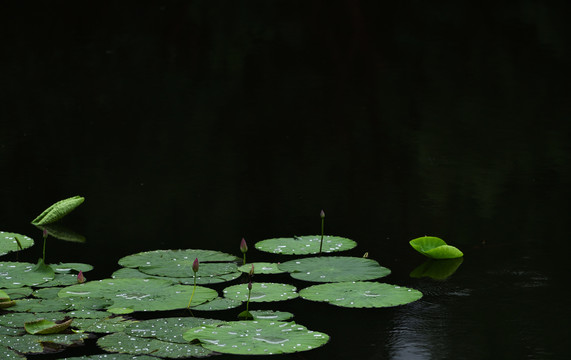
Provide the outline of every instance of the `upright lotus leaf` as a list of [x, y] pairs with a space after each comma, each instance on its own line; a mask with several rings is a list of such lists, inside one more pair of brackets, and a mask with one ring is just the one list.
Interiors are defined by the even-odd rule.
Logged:
[[[186, 308], [193, 289], [191, 286], [179, 285], [173, 285], [171, 281], [155, 279], [103, 279], [105, 280], [92, 281], [63, 288], [58, 295], [61, 297], [87, 297], [94, 296], [101, 297], [113, 300], [114, 304], [108, 311], [115, 313], [128, 313], [134, 311], [162, 311]], [[208, 301], [217, 297], [217, 291], [205, 287], [197, 286], [193, 301], [197, 305]]]
[[59, 220], [68, 214], [81, 204], [86, 200], [80, 196], [75, 196], [57, 202], [49, 207], [45, 210], [37, 217], [31, 223], [38, 226], [50, 224]]
[[66, 319], [61, 322], [54, 322], [49, 320], [43, 319], [38, 319], [27, 322], [24, 325], [26, 332], [33, 335], [38, 334], [55, 334], [60, 333], [66, 330], [72, 323], [73, 319]]
[[380, 266], [377, 261], [371, 259], [359, 257], [312, 257], [288, 261], [279, 265], [279, 269], [289, 272], [293, 278], [306, 281], [321, 282], [334, 282], [353, 281], [372, 280], [389, 275], [391, 271], [387, 268]]
[[426, 261], [413, 270], [409, 275], [414, 278], [428, 277], [437, 280], [444, 280], [454, 274], [459, 267], [463, 261], [463, 257], [460, 258], [437, 260], [430, 259]]
[[61, 334], [39, 335], [35, 335], [27, 334], [15, 337], [11, 336], [0, 335], [0, 343], [4, 346], [12, 349], [20, 353], [29, 354], [38, 354], [46, 352], [53, 352], [71, 346], [76, 346], [84, 342], [82, 341], [88, 338], [90, 334], [75, 333], [77, 334]]
[[190, 329], [183, 336], [188, 341], [200, 341], [203, 347], [221, 353], [243, 355], [267, 355], [293, 353], [315, 349], [327, 343], [329, 339], [329, 335], [319, 332], [309, 330], [305, 327], [294, 322], [271, 321], [267, 320], [255, 321], [234, 321], [217, 324], [200, 326]]
[[334, 283], [322, 284], [311, 286], [300, 291], [300, 296], [305, 299], [315, 301], [327, 302], [333, 305], [344, 307], [357, 308], [376, 308], [397, 306], [409, 303], [417, 300], [422, 297], [422, 293], [414, 289], [383, 283], [373, 282], [342, 282], [340, 283]]
[[255, 262], [240, 266], [240, 267], [237, 269], [243, 273], [249, 274], [251, 267], [253, 264], [255, 269], [255, 274], [278, 274], [286, 272], [278, 268], [278, 263], [259, 262]]
[[6, 347], [2, 345], [0, 345], [0, 359], [11, 360], [26, 360], [26, 357], [13, 350]]
[[0, 262], [0, 288], [8, 289], [26, 286], [34, 286], [48, 281], [54, 278], [53, 270], [41, 262], [38, 265], [24, 262]]
[[126, 334], [139, 337], [150, 338], [154, 338], [160, 340], [177, 343], [188, 343], [183, 337], [184, 332], [190, 328], [193, 328], [198, 326], [221, 323], [221, 320], [201, 318], [197, 317], [180, 317], [178, 318], [160, 318], [140, 321], [129, 325], [125, 330]]
[[109, 352], [116, 352], [125, 354], [142, 355], [148, 354], [162, 358], [178, 358], [183, 359], [195, 357], [205, 357], [213, 355], [212, 351], [198, 345], [178, 343], [150, 338], [146, 338], [131, 335], [121, 332], [102, 337], [97, 340], [97, 345], [102, 349]]
[[[294, 286], [288, 284], [272, 283], [252, 283], [252, 289], [250, 298], [250, 302], [267, 302], [282, 301], [296, 298], [299, 296]], [[244, 301], [248, 301], [248, 289], [246, 284], [240, 284], [227, 287], [223, 291], [224, 297]]]
[[[320, 249], [321, 241], [321, 235], [312, 235], [310, 236], [296, 236], [289, 238], [273, 238], [260, 241], [255, 244], [256, 249], [265, 252], [277, 254], [294, 255], [299, 255], [318, 254]], [[322, 253], [326, 253], [337, 252], [349, 250], [355, 247], [358, 244], [354, 241], [343, 237], [327, 235], [323, 237]]]
[[458, 258], [463, 256], [463, 254], [460, 250], [453, 246], [447, 245], [445, 241], [437, 237], [425, 236], [414, 239], [409, 242], [412, 247], [420, 253], [428, 257], [435, 259], [447, 259]]
[[34, 240], [27, 236], [19, 234], [0, 231], [0, 256], [13, 252], [18, 251], [29, 248], [34, 245]]
[[46, 230], [48, 235], [54, 238], [65, 241], [71, 242], [82, 243], [86, 242], [86, 238], [83, 235], [79, 234], [72, 230], [60, 224], [51, 224], [47, 225], [36, 225], [36, 227], [42, 230]]
[[192, 264], [195, 258], [199, 259], [201, 264], [212, 262], [231, 262], [239, 259], [232, 255], [217, 251], [197, 249], [187, 249], [183, 250], [158, 250], [138, 253], [126, 256], [120, 259], [119, 264], [124, 267], [135, 268], [143, 266], [158, 266], [169, 262], [179, 265], [180, 271], [185, 271], [187, 274], [192, 275]]

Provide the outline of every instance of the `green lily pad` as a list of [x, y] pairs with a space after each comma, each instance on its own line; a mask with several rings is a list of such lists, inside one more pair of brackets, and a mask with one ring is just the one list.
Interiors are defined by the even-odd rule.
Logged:
[[[193, 277], [192, 265], [192, 261], [180, 262], [174, 262], [174, 261], [156, 265], [144, 266], [138, 267], [138, 270], [146, 274], [165, 277], [180, 278], [186, 278]], [[236, 263], [225, 262], [227, 263], [201, 263], [197, 275], [201, 277], [212, 277], [232, 273], [238, 271]]]
[[137, 322], [130, 325], [124, 330], [126, 334], [139, 337], [150, 338], [154, 338], [160, 340], [177, 343], [188, 343], [183, 337], [184, 332], [190, 328], [193, 328], [198, 326], [221, 323], [221, 320], [201, 318], [197, 317], [180, 317], [178, 318], [162, 318], [146, 320]]
[[309, 330], [305, 327], [294, 322], [266, 321], [235, 321], [218, 324], [201, 326], [188, 330], [183, 337], [188, 341], [198, 340], [206, 348], [220, 353], [246, 355], [267, 355], [291, 353], [310, 350], [320, 347], [328, 342], [329, 336], [323, 333]]
[[22, 287], [18, 288], [14, 288], [4, 289], [5, 293], [9, 295], [12, 300], [19, 299], [27, 297], [32, 294], [33, 290], [32, 288], [28, 287]]
[[260, 262], [256, 262], [254, 263], [248, 263], [237, 268], [240, 272], [248, 274], [250, 271], [253, 264], [254, 266], [254, 274], [278, 274], [286, 272], [278, 268], [278, 263]]
[[97, 355], [90, 355], [75, 357], [68, 357], [61, 360], [157, 360], [157, 358], [155, 357], [143, 355], [139, 356], [128, 354], [101, 354]]
[[435, 259], [447, 259], [458, 258], [463, 256], [463, 254], [460, 250], [453, 246], [447, 245], [445, 241], [437, 237], [427, 236], [414, 239], [409, 242], [412, 247], [417, 251], [422, 254], [428, 257]]
[[[84, 297], [95, 296], [107, 298], [113, 300], [114, 304], [112, 308], [108, 308], [108, 311], [115, 313], [126, 313], [134, 311], [162, 311], [185, 308], [187, 306], [193, 290], [193, 286], [177, 285], [173, 285], [170, 281], [155, 279], [104, 279], [106, 280], [93, 281], [84, 283], [63, 288], [59, 293], [59, 297]], [[201, 286], [197, 286], [193, 299], [193, 304], [197, 305], [211, 300], [217, 297], [217, 291]]]
[[56, 273], [68, 274], [73, 272], [77, 275], [78, 272], [81, 271], [84, 273], [88, 272], [92, 270], [93, 270], [93, 266], [89, 264], [81, 263], [60, 263], [58, 264], [51, 264], [49, 265], [54, 271]]
[[121, 332], [105, 336], [97, 340], [97, 345], [105, 351], [131, 354], [138, 355], [150, 354], [162, 358], [177, 358], [206, 357], [212, 355], [212, 351], [206, 349], [198, 345], [177, 343], [150, 338], [146, 338], [130, 335]]
[[129, 320], [125, 319], [124, 317], [118, 316], [109, 317], [107, 312], [107, 317], [103, 318], [82, 318], [74, 319], [73, 327], [85, 332], [94, 333], [99, 333], [106, 334], [124, 331], [128, 326], [136, 322], [137, 321]]
[[53, 270], [46, 265], [39, 265], [23, 262], [0, 262], [0, 288], [16, 288], [24, 286], [33, 286], [52, 280], [54, 276]]
[[15, 301], [16, 303], [12, 308], [11, 306], [10, 311], [17, 312], [55, 312], [64, 311], [70, 309], [71, 305], [68, 303], [59, 299], [20, 299]]
[[414, 278], [428, 277], [437, 280], [443, 280], [449, 277], [456, 272], [456, 271], [463, 262], [463, 257], [460, 258], [436, 260], [430, 259], [426, 261], [413, 270], [409, 275]]
[[[294, 286], [288, 284], [274, 283], [252, 283], [252, 288], [250, 298], [250, 302], [268, 302], [281, 301], [293, 299], [299, 296]], [[232, 299], [236, 299], [242, 301], [247, 301], [249, 291], [246, 283], [227, 287], [223, 291], [224, 297]]]
[[[170, 280], [173, 284], [177, 283], [189, 285], [194, 285], [194, 279], [192, 276], [183, 278], [179, 277], [174, 278], [172, 277], [165, 277], [146, 274], [134, 268], [121, 268], [112, 274], [112, 278], [131, 278], [154, 279]], [[238, 271], [226, 274], [207, 276], [200, 276], [200, 270], [196, 281], [197, 284], [202, 285], [220, 283], [231, 281], [241, 277], [241, 272]]]
[[83, 343], [83, 340], [88, 338], [90, 334], [77, 334], [61, 334], [39, 335], [32, 335], [28, 334], [20, 336], [12, 336], [0, 335], [0, 343], [4, 346], [14, 350], [20, 353], [29, 354], [38, 354], [47, 351], [53, 352], [56, 349], [64, 349], [65, 347], [74, 346]]
[[206, 311], [214, 311], [231, 309], [236, 308], [242, 305], [242, 301], [234, 299], [224, 298], [218, 297], [210, 301], [199, 305], [190, 307], [191, 310]]
[[327, 302], [333, 305], [344, 307], [357, 308], [376, 308], [397, 306], [409, 303], [419, 299], [423, 296], [420, 291], [413, 289], [384, 283], [372, 282], [342, 282], [340, 283], [334, 283], [322, 284], [311, 286], [300, 291], [300, 296], [305, 299], [315, 301]]
[[158, 266], [167, 263], [181, 264], [181, 271], [185, 271], [192, 275], [192, 262], [198, 257], [200, 264], [210, 262], [229, 262], [238, 260], [238, 258], [232, 255], [217, 251], [196, 249], [187, 249], [185, 250], [158, 250], [138, 253], [126, 256], [119, 260], [119, 264], [124, 267], [137, 268], [143, 266]]
[[351, 281], [372, 280], [389, 275], [391, 271], [387, 268], [380, 266], [375, 260], [358, 257], [312, 257], [288, 261], [279, 265], [279, 268], [290, 273], [293, 278], [306, 281], [321, 282], [336, 282]]
[[288, 320], [294, 317], [293, 313], [287, 312], [268, 310], [253, 310], [249, 312], [251, 313], [251, 314], [254, 318], [254, 320], [265, 320], [284, 321]]
[[32, 224], [40, 226], [41, 225], [46, 225], [58, 221], [72, 211], [77, 207], [84, 202], [84, 198], [80, 196], [75, 196], [57, 202], [49, 207], [45, 210], [37, 217], [32, 221]]
[[[278, 238], [268, 239], [260, 241], [255, 244], [256, 249], [265, 252], [277, 254], [294, 255], [299, 255], [318, 254], [319, 252], [321, 240], [321, 235], [313, 235], [309, 236], [304, 236], [288, 238]], [[350, 239], [337, 236], [331, 236], [327, 235], [323, 237], [322, 253], [326, 253], [337, 252], [349, 250], [356, 247], [357, 243]]]
[[1, 359], [12, 360], [26, 360], [26, 357], [13, 350], [6, 347], [2, 345], [0, 345], [0, 357]]
[[24, 324], [24, 327], [27, 333], [35, 335], [36, 334], [55, 334], [60, 333], [66, 330], [72, 323], [73, 319], [68, 319], [64, 321], [57, 323], [49, 320], [43, 319], [35, 319]]
[[18, 251], [29, 248], [34, 245], [34, 240], [27, 236], [19, 234], [0, 231], [0, 256], [13, 252]]

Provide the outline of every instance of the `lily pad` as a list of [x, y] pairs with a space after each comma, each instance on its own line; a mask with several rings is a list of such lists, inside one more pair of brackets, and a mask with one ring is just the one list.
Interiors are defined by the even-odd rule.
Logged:
[[105, 336], [97, 340], [97, 345], [105, 351], [131, 354], [136, 355], [152, 354], [154, 356], [165, 358], [177, 358], [206, 357], [212, 355], [212, 351], [198, 345], [177, 343], [150, 338], [146, 338], [130, 335], [121, 332]]
[[19, 234], [0, 231], [0, 256], [13, 252], [18, 251], [29, 248], [34, 245], [34, 240], [27, 236]]
[[327, 302], [333, 305], [344, 307], [357, 308], [376, 308], [397, 306], [409, 303], [419, 299], [423, 296], [420, 291], [413, 289], [384, 283], [372, 282], [343, 282], [337, 283], [322, 284], [311, 286], [300, 291], [300, 296], [305, 299], [315, 301]]
[[167, 263], [181, 264], [183, 268], [181, 271], [186, 271], [192, 275], [192, 262], [198, 257], [201, 267], [203, 263], [212, 262], [229, 262], [238, 260], [238, 258], [232, 255], [217, 251], [197, 249], [187, 249], [185, 250], [158, 250], [138, 253], [126, 256], [119, 260], [119, 264], [124, 267], [137, 268], [143, 266], [158, 266]]
[[[294, 286], [288, 284], [274, 283], [253, 283], [250, 298], [250, 302], [267, 302], [282, 301], [296, 298], [299, 296]], [[246, 284], [240, 284], [227, 287], [223, 291], [224, 297], [243, 301], [247, 301], [249, 291]]]
[[428, 257], [435, 259], [447, 259], [458, 258], [463, 256], [463, 254], [460, 250], [453, 246], [447, 245], [445, 241], [437, 237], [425, 236], [414, 239], [409, 242], [412, 247], [420, 253]]
[[[112, 274], [112, 278], [131, 278], [154, 279], [170, 280], [173, 284], [177, 283], [189, 285], [194, 285], [194, 279], [192, 276], [183, 278], [179, 277], [166, 277], [146, 274], [134, 268], [121, 268]], [[231, 281], [241, 277], [241, 272], [238, 271], [226, 274], [206, 276], [200, 276], [201, 270], [197, 274], [198, 276], [196, 280], [197, 284], [202, 285], [220, 283]]]
[[279, 268], [290, 273], [293, 278], [306, 281], [321, 282], [336, 282], [351, 281], [372, 280], [389, 275], [391, 271], [387, 268], [380, 266], [377, 261], [371, 259], [358, 257], [312, 257], [288, 261], [279, 265]]
[[[187, 306], [193, 290], [193, 286], [177, 285], [173, 285], [170, 281], [155, 279], [104, 279], [71, 286], [62, 289], [59, 293], [59, 297], [87, 297], [94, 296], [107, 298], [113, 300], [114, 304], [112, 308], [108, 308], [108, 311], [115, 313], [127, 313], [135, 311], [161, 311], [185, 308]], [[217, 297], [217, 291], [201, 286], [197, 286], [193, 299], [193, 303], [197, 305], [211, 300]]]
[[437, 280], [443, 280], [449, 277], [456, 272], [456, 271], [463, 262], [463, 257], [459, 258], [451, 259], [445, 259], [439, 260], [429, 259], [420, 265], [411, 272], [410, 276], [414, 278], [428, 277]]
[[72, 323], [73, 319], [68, 319], [64, 321], [60, 322], [54, 322], [49, 320], [43, 319], [37, 319], [25, 323], [24, 325], [26, 332], [33, 335], [38, 334], [55, 334], [60, 333], [66, 330]]
[[0, 343], [4, 346], [12, 349], [20, 353], [29, 354], [38, 354], [43, 352], [48, 349], [51, 353], [56, 349], [63, 349], [67, 347], [83, 343], [83, 340], [88, 338], [90, 334], [62, 334], [40, 335], [33, 335], [28, 334], [20, 336], [10, 336], [0, 335]]
[[0, 262], [0, 288], [16, 288], [24, 286], [34, 286], [48, 281], [54, 278], [53, 270], [46, 265], [39, 265], [23, 262]]
[[224, 298], [218, 297], [210, 301], [199, 305], [190, 307], [191, 310], [206, 311], [212, 311], [225, 310], [239, 307], [243, 302], [235, 299]]
[[265, 320], [284, 321], [288, 320], [294, 317], [293, 313], [287, 312], [268, 310], [253, 310], [249, 312], [251, 313], [251, 314], [254, 318], [254, 320]]
[[254, 263], [248, 263], [237, 268], [240, 272], [248, 274], [250, 271], [253, 264], [254, 266], [254, 274], [278, 274], [286, 272], [278, 268], [278, 263], [260, 262], [256, 262]]
[[[296, 236], [289, 238], [273, 238], [260, 241], [255, 244], [256, 249], [265, 252], [277, 254], [294, 255], [299, 255], [318, 254], [319, 252], [321, 240], [321, 235], [311, 235], [309, 236]], [[323, 237], [322, 253], [326, 253], [337, 252], [349, 250], [356, 247], [357, 243], [351, 239], [335, 236], [327, 235]]]
[[1, 359], [12, 360], [26, 360], [26, 357], [13, 350], [10, 349], [2, 345], [0, 345], [0, 357]]
[[178, 318], [162, 318], [146, 320], [137, 322], [130, 325], [124, 330], [126, 334], [139, 337], [150, 338], [154, 338], [170, 342], [179, 343], [188, 343], [183, 337], [184, 332], [190, 328], [193, 328], [198, 326], [221, 323], [221, 320], [210, 319], [195, 317], [180, 317]]
[[[192, 261], [187, 261], [183, 262], [179, 261], [173, 261], [156, 265], [144, 266], [138, 267], [138, 270], [146, 274], [165, 277], [184, 278], [192, 277], [193, 272], [192, 269]], [[227, 263], [201, 263], [197, 275], [201, 277], [212, 277], [232, 273], [238, 271], [236, 263], [225, 262]]]
[[128, 320], [123, 317], [119, 316], [112, 316], [114, 317], [96, 318], [84, 318], [74, 319], [73, 327], [85, 332], [106, 334], [124, 331], [128, 326], [137, 322], [132, 320]]
[[267, 355], [291, 353], [315, 349], [329, 342], [329, 336], [324, 333], [309, 330], [305, 327], [294, 322], [286, 322], [265, 320], [263, 321], [235, 321], [218, 324], [201, 326], [188, 330], [183, 337], [188, 341], [198, 340], [206, 348], [220, 353], [246, 355]]
[[84, 202], [84, 198], [80, 196], [75, 196], [57, 202], [52, 205], [45, 210], [37, 217], [32, 221], [32, 224], [37, 225], [46, 225], [58, 221], [72, 211], [77, 207]]
[[157, 358], [155, 357], [143, 355], [139, 356], [128, 354], [101, 354], [97, 355], [90, 355], [75, 357], [69, 357], [61, 360], [157, 360]]

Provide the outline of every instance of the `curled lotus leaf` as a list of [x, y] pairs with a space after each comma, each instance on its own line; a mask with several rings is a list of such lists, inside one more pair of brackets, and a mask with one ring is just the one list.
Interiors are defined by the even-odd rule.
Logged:
[[405, 287], [383, 283], [373, 282], [360, 281], [356, 282], [351, 282], [331, 283], [315, 285], [305, 288], [300, 291], [300, 296], [305, 299], [315, 301], [326, 302], [337, 306], [355, 308], [376, 308], [397, 306], [406, 304], [417, 300], [422, 297], [422, 293], [417, 290]]
[[[59, 297], [100, 297], [111, 299], [114, 303], [112, 307], [108, 308], [108, 311], [116, 313], [128, 313], [134, 311], [163, 311], [177, 309], [186, 308], [193, 290], [192, 286], [173, 284], [169, 281], [156, 279], [103, 279], [105, 280], [92, 281], [63, 288], [58, 294]], [[197, 305], [211, 300], [217, 297], [217, 291], [201, 286], [197, 286], [193, 299], [193, 303]]]
[[199, 341], [203, 347], [220, 353], [244, 355], [265, 355], [284, 354], [312, 350], [324, 345], [329, 341], [329, 336], [325, 333], [309, 330], [305, 327], [294, 322], [288, 322], [264, 320], [255, 320], [253, 321], [233, 321], [217, 324], [195, 327], [185, 332], [184, 337], [187, 341]]
[[[252, 288], [250, 296], [250, 302], [264, 302], [283, 301], [295, 298], [299, 296], [294, 286], [288, 284], [274, 283], [252, 283]], [[238, 285], [233, 285], [228, 287], [223, 290], [224, 297], [232, 299], [236, 299], [242, 301], [247, 301], [249, 292], [247, 284], [240, 284]]]
[[[260, 241], [255, 244], [256, 249], [265, 252], [277, 254], [292, 255], [301, 255], [318, 254], [320, 249], [321, 239], [321, 235], [310, 235], [308, 236], [296, 236], [288, 238], [273, 238]], [[322, 253], [326, 253], [337, 252], [349, 250], [356, 247], [357, 243], [350, 239], [342, 237], [327, 235], [323, 237]]]
[[32, 247], [34, 244], [34, 240], [27, 236], [15, 233], [6, 232], [0, 231], [0, 256], [13, 252], [18, 251]]
[[30, 334], [55, 334], [60, 333], [66, 330], [72, 323], [73, 319], [70, 318], [60, 322], [54, 322], [49, 320], [43, 319], [35, 319], [24, 324], [25, 330]]
[[389, 275], [392, 272], [387, 268], [380, 266], [376, 260], [359, 257], [341, 257], [329, 256], [327, 257], [312, 257], [288, 261], [279, 265], [279, 268], [290, 273], [293, 278], [306, 281], [321, 282], [332, 282], [355, 281], [372, 280]]
[[59, 220], [68, 214], [84, 202], [84, 198], [80, 196], [75, 196], [57, 202], [52, 205], [45, 210], [31, 222], [33, 224], [38, 226], [50, 224]]
[[409, 242], [412, 247], [417, 251], [422, 254], [430, 258], [437, 259], [450, 259], [463, 257], [463, 254], [460, 250], [453, 246], [447, 245], [445, 241], [437, 237], [429, 236], [425, 236], [414, 239]]

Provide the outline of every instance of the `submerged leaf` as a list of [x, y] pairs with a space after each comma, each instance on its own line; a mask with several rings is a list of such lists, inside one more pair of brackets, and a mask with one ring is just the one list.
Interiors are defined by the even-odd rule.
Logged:
[[[312, 235], [310, 236], [295, 236], [291, 238], [273, 238], [260, 241], [255, 244], [256, 249], [266, 252], [278, 254], [293, 255], [299, 255], [318, 254], [320, 249], [321, 239], [321, 235]], [[331, 236], [327, 235], [323, 237], [323, 243], [322, 252], [325, 253], [337, 252], [349, 250], [355, 247], [357, 243], [350, 239], [337, 236]]]
[[185, 332], [184, 337], [187, 341], [198, 340], [206, 348], [220, 353], [246, 355], [267, 355], [291, 353], [311, 350], [322, 346], [328, 342], [329, 336], [323, 333], [309, 330], [305, 327], [294, 322], [271, 321], [267, 320], [255, 321], [234, 321], [211, 325], [207, 325], [193, 328]]
[[449, 259], [462, 257], [463, 253], [455, 247], [447, 245], [445, 241], [437, 237], [425, 236], [414, 239], [409, 242], [412, 247], [420, 253], [428, 257], [435, 259]]
[[32, 221], [32, 224], [37, 225], [46, 225], [55, 222], [59, 220], [75, 209], [77, 207], [84, 202], [84, 198], [80, 196], [75, 196], [60, 201], [52, 205], [45, 210], [37, 217]]

